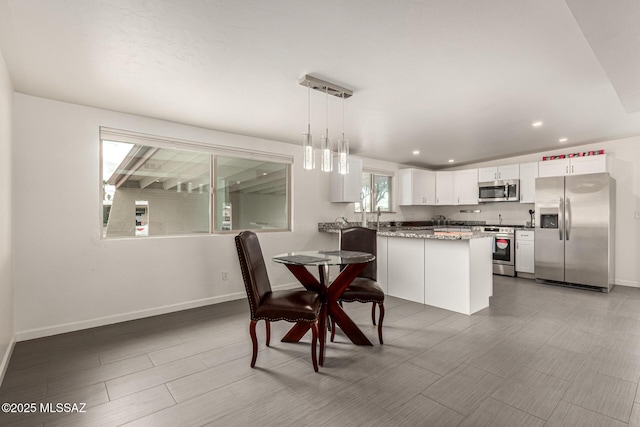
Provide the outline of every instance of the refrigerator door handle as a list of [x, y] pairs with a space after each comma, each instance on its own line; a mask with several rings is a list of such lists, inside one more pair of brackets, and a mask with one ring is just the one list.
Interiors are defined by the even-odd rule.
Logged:
[[564, 201], [562, 197], [560, 197], [559, 200], [559, 213], [558, 218], [559, 218], [558, 222], [559, 222], [558, 226], [559, 234], [559, 240], [563, 240], [564, 220], [565, 211], [564, 210]]
[[565, 228], [565, 241], [569, 241], [570, 236], [571, 222], [571, 208], [570, 199], [571, 198], [567, 197], [566, 204], [566, 218], [565, 223], [566, 221]]

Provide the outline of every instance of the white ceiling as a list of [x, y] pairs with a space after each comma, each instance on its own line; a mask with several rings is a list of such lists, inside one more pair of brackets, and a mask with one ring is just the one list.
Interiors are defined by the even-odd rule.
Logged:
[[[340, 1], [260, 0], [93, 0], [0, 0], [0, 46], [17, 92], [298, 144], [307, 122], [307, 90], [296, 82], [306, 73], [354, 90], [354, 96], [345, 101], [346, 129], [353, 153], [368, 157], [435, 168], [450, 166], [448, 158], [460, 164], [558, 148], [560, 138], [567, 137], [566, 146], [640, 135], [639, 1], [635, 0], [538, 0], [433, 0], [411, 1], [363, 0]], [[325, 130], [325, 95], [315, 92], [311, 94], [311, 127], [317, 142]], [[342, 130], [342, 100], [329, 99], [329, 133], [336, 138]], [[533, 121], [544, 121], [540, 128], [531, 127]]]

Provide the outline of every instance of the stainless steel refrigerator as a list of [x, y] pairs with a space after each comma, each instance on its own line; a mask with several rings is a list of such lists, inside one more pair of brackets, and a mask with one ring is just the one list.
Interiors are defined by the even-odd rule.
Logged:
[[613, 288], [614, 254], [615, 182], [608, 173], [537, 178], [535, 210], [536, 217], [535, 236], [535, 276], [538, 281], [581, 286], [607, 292]]

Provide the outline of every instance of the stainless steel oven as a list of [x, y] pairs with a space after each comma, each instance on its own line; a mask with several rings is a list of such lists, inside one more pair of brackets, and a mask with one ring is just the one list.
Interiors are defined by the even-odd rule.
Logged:
[[483, 226], [482, 231], [493, 235], [493, 242], [492, 246], [493, 250], [493, 273], [498, 275], [515, 276], [515, 230], [513, 227]]

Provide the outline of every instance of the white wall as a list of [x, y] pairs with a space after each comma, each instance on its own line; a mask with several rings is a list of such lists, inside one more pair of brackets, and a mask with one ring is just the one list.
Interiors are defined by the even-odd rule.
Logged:
[[[602, 142], [574, 147], [568, 147], [532, 154], [502, 159], [498, 161], [486, 162], [460, 167], [455, 169], [466, 169], [480, 167], [532, 162], [542, 160], [542, 156], [564, 154], [600, 149], [604, 149], [607, 156], [608, 167], [612, 176], [616, 181], [615, 251], [615, 284], [622, 285], [640, 287], [640, 227], [640, 219], [634, 219], [634, 211], [640, 211], [640, 137], [633, 137], [618, 140]], [[503, 214], [503, 222], [529, 220], [528, 209], [533, 209], [533, 205], [529, 204], [508, 203], [480, 204], [481, 214], [460, 214], [458, 209], [448, 207], [435, 209], [435, 214], [448, 213], [453, 219], [464, 219], [477, 218], [478, 220], [497, 221], [499, 212]]]
[[0, 385], [4, 375], [15, 340], [14, 319], [14, 294], [12, 228], [12, 140], [11, 126], [12, 122], [12, 107], [13, 89], [3, 57], [0, 51]]
[[[245, 297], [234, 241], [234, 234], [219, 235], [102, 240], [100, 234], [99, 126], [103, 126], [200, 142], [234, 146], [294, 156], [293, 177], [293, 232], [266, 232], [259, 235], [266, 259], [285, 251], [332, 247], [331, 236], [317, 231], [317, 223], [335, 218], [353, 210], [353, 204], [329, 204], [330, 177], [319, 171], [304, 171], [301, 167], [301, 146], [230, 134], [163, 121], [38, 98], [15, 93], [13, 121], [14, 151], [13, 188], [14, 192], [15, 274], [15, 329], [20, 340], [43, 336], [232, 299]], [[267, 262], [273, 286], [297, 283], [289, 271], [281, 265]], [[397, 169], [397, 165], [372, 161], [373, 165]], [[229, 271], [229, 281], [221, 281], [222, 271]]]

